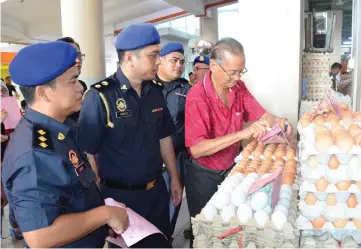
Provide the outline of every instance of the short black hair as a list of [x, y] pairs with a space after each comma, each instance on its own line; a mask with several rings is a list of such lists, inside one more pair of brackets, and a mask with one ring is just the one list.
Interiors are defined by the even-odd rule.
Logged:
[[223, 61], [225, 52], [228, 52], [234, 55], [239, 55], [244, 57], [244, 49], [241, 43], [235, 39], [231, 38], [224, 38], [220, 40], [214, 45], [214, 46], [211, 51], [210, 58], [220, 63]]
[[340, 63], [336, 62], [332, 64], [331, 69], [340, 69], [341, 70], [342, 69], [342, 65]]
[[[33, 104], [34, 100], [35, 100], [35, 96], [36, 88], [38, 86], [31, 86], [27, 87], [23, 86], [20, 86], [20, 90], [27, 104]], [[55, 79], [41, 85], [42, 86], [48, 86], [54, 88], [55, 88], [56, 81]]]
[[141, 51], [144, 47], [141, 47], [143, 48], [139, 48], [134, 50], [116, 50], [118, 56], [119, 64], [121, 64], [123, 62], [124, 58], [126, 52], [131, 52], [133, 53], [138, 57]]
[[20, 102], [22, 109], [24, 109], [25, 110], [27, 106], [27, 104], [25, 100], [23, 100]]
[[85, 82], [83, 81], [78, 79], [79, 83], [83, 86], [84, 90], [84, 93], [88, 88]]
[[81, 50], [80, 45], [76, 42], [75, 41], [73, 38], [69, 37], [65, 37], [57, 40], [58, 41], [63, 41], [63, 42], [76, 44], [78, 46], [79, 50]]
[[192, 72], [191, 72], [187, 75], [190, 76], [194, 73]]
[[9, 77], [11, 80], [11, 77], [9, 76], [8, 75], [5, 79], [7, 80]]

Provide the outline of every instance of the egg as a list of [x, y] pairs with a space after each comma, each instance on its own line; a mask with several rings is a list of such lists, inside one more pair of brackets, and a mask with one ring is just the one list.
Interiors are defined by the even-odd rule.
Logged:
[[246, 200], [247, 196], [247, 193], [244, 191], [243, 186], [240, 186], [236, 188], [231, 195], [231, 202], [233, 206], [238, 207], [242, 204], [244, 204]]
[[253, 215], [252, 209], [246, 204], [242, 204], [238, 207], [237, 212], [237, 217], [241, 225], [246, 225], [249, 219], [252, 218], [252, 213]]
[[345, 103], [340, 103], [339, 105], [342, 110], [348, 110], [349, 109], [349, 105]]
[[286, 154], [286, 158], [289, 160], [290, 160], [296, 157], [296, 155], [295, 151], [291, 150], [287, 150]]
[[319, 229], [323, 227], [327, 220], [326, 219], [324, 216], [321, 216], [311, 221], [312, 224], [314, 228]]
[[355, 183], [358, 187], [361, 191], [361, 181], [356, 181]]
[[284, 225], [287, 221], [287, 216], [281, 211], [276, 211], [272, 214], [271, 219], [273, 223], [277, 229], [282, 229]]
[[336, 184], [336, 188], [340, 191], [347, 191], [351, 185], [353, 183], [350, 181], [341, 181]]
[[284, 177], [282, 181], [282, 184], [286, 184], [292, 187], [294, 184], [294, 178], [286, 177]]
[[305, 196], [304, 201], [305, 201], [307, 205], [314, 205], [318, 200], [316, 196], [311, 192], [310, 192]]
[[354, 138], [355, 144], [359, 145], [360, 147], [361, 145], [361, 133], [359, 133], [355, 135]]
[[348, 222], [348, 220], [346, 219], [339, 219], [332, 222], [332, 224], [333, 224], [335, 228], [344, 228]]
[[337, 202], [337, 199], [335, 194], [328, 194], [327, 201], [326, 199], [326, 204], [329, 206], [335, 206]]
[[292, 165], [289, 165], [285, 167], [284, 172], [284, 173], [288, 172], [293, 174], [294, 176], [296, 173], [296, 167]]
[[307, 164], [309, 168], [317, 168], [318, 166], [318, 161], [316, 156], [310, 156], [308, 159], [308, 160]]
[[231, 175], [233, 176], [234, 175], [240, 174], [244, 173], [244, 169], [240, 167], [235, 167], [232, 171]]
[[356, 124], [352, 124], [348, 129], [349, 134], [353, 137], [357, 134], [361, 133], [361, 127]]
[[316, 133], [324, 131], [327, 132], [329, 131], [327, 127], [323, 124], [316, 124], [314, 127], [314, 132]]
[[274, 165], [275, 165], [279, 166], [284, 167], [285, 164], [283, 159], [276, 159], [274, 163]]
[[257, 223], [258, 227], [259, 227], [263, 228], [265, 225], [269, 220], [269, 216], [266, 212], [262, 210], [259, 210], [255, 212], [254, 217], [254, 218]]
[[257, 192], [253, 194], [251, 198], [251, 208], [256, 211], [263, 209], [268, 203], [268, 197], [267, 193], [263, 192]]
[[360, 229], [361, 229], [361, 220], [354, 218], [352, 220], [357, 228]]
[[269, 158], [273, 155], [273, 151], [269, 150], [265, 150], [263, 155], [264, 155], [265, 158]]
[[329, 182], [323, 177], [317, 181], [315, 185], [315, 186], [317, 190], [317, 191], [321, 192], [325, 192], [329, 184]]
[[343, 119], [347, 118], [351, 118], [353, 119], [352, 111], [350, 110], [341, 110], [341, 118]]
[[332, 125], [331, 132], [333, 135], [334, 136], [337, 134], [339, 134], [339, 131], [345, 132], [345, 131], [344, 127], [338, 124], [333, 126]]
[[280, 205], [286, 207], [288, 209], [290, 208], [290, 204], [291, 204], [289, 199], [287, 198], [280, 198], [278, 202], [277, 201], [277, 205]]
[[285, 156], [285, 151], [283, 150], [276, 150], [274, 154], [274, 155], [276, 158], [277, 159], [282, 159], [283, 156]]
[[245, 148], [242, 153], [243, 158], [247, 158], [251, 155], [251, 151], [247, 148]]
[[271, 205], [268, 204], [268, 205], [262, 210], [268, 214], [272, 213], [272, 210]]
[[345, 123], [347, 127], [352, 125], [354, 123], [354, 119], [351, 117], [353, 116], [349, 117], [343, 117], [343, 119], [342, 119], [344, 123]]
[[215, 206], [211, 204], [207, 204], [203, 209], [202, 212], [205, 218], [209, 221], [213, 220], [213, 217], [217, 215], [217, 210]]
[[297, 161], [294, 159], [289, 159], [287, 162], [286, 166], [291, 165], [295, 165], [296, 166], [297, 165]]
[[347, 199], [346, 203], [349, 208], [354, 208], [356, 207], [358, 202], [356, 197], [355, 194], [352, 193], [348, 199]]
[[232, 217], [236, 215], [236, 212], [233, 206], [228, 206], [224, 208], [223, 208], [220, 213], [220, 215], [222, 219], [224, 222], [228, 222]]
[[333, 127], [339, 124], [340, 119], [337, 117], [331, 117], [333, 116], [330, 117], [329, 115], [328, 119], [328, 123], [330, 123], [332, 127]]
[[316, 124], [322, 124], [322, 125], [326, 122], [324, 117], [321, 115], [316, 115], [313, 120], [314, 124], [318, 125]]
[[331, 156], [329, 160], [328, 165], [329, 168], [334, 170], [338, 168], [340, 164], [336, 156], [334, 155], [332, 156]]
[[333, 136], [336, 140], [343, 137], [350, 137], [349, 133], [345, 130], [339, 130], [331, 134], [333, 135]]
[[253, 153], [253, 156], [257, 158], [259, 158], [263, 153], [263, 151], [257, 150], [256, 149]]
[[321, 132], [322, 133], [317, 133], [315, 137], [315, 146], [318, 152], [324, 152], [322, 153], [328, 152], [329, 149], [333, 144], [334, 143], [332, 137], [328, 134], [323, 133]]
[[354, 112], [353, 115], [353, 117], [356, 121], [361, 122], [361, 112]]
[[221, 210], [230, 204], [231, 197], [230, 193], [224, 192], [218, 192], [216, 197], [215, 200], [214, 204], [217, 209]]

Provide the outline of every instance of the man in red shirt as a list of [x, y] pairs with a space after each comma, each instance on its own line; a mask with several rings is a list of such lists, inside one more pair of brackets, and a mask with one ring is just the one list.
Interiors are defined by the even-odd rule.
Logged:
[[[221, 183], [234, 164], [234, 159], [240, 152], [241, 140], [253, 138], [258, 139], [265, 134], [268, 128], [275, 124], [278, 118], [271, 114], [267, 113], [251, 94], [240, 79], [243, 74], [247, 71], [245, 67], [245, 57], [243, 47], [239, 42], [231, 38], [225, 38], [216, 43], [211, 52], [210, 70], [203, 79], [191, 89], [187, 96], [185, 116], [185, 144], [192, 158], [186, 167], [186, 192], [191, 218], [197, 215], [217, 190], [217, 186]], [[243, 123], [254, 122], [247, 128], [243, 130]], [[288, 135], [292, 134], [292, 128], [289, 124]]]

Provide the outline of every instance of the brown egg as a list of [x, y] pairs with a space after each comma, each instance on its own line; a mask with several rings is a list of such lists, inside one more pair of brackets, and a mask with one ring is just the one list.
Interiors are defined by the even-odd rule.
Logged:
[[318, 161], [316, 157], [317, 156], [310, 156], [308, 159], [308, 167], [311, 168], [317, 168], [318, 166]]
[[280, 159], [276, 159], [274, 163], [275, 165], [279, 165], [283, 167], [284, 167], [285, 163], [284, 164], [284, 160]]
[[361, 220], [354, 218], [352, 220], [357, 228], [360, 229], [361, 229]]
[[316, 196], [311, 192], [308, 192], [306, 196], [305, 197], [304, 202], [305, 200], [306, 204], [310, 205], [314, 205], [318, 200]]
[[351, 185], [353, 183], [350, 181], [341, 181], [336, 184], [336, 188], [340, 191], [347, 191]]
[[329, 184], [329, 182], [323, 177], [317, 181], [315, 185], [316, 189], [320, 192], [325, 192]]
[[286, 184], [292, 187], [294, 184], [294, 179], [292, 178], [285, 177], [287, 178], [284, 177], [282, 181], [282, 184]]
[[346, 202], [348, 207], [351, 208], [355, 208], [357, 206], [358, 202], [356, 197], [355, 194], [352, 193], [349, 197]]
[[311, 122], [309, 118], [302, 118], [302, 120], [301, 118], [299, 122], [300, 124], [303, 128], [307, 128], [310, 124]]
[[275, 144], [270, 144], [270, 146], [269, 144], [267, 148], [272, 149], [274, 151], [277, 147], [277, 145]]
[[322, 125], [326, 122], [324, 117], [321, 115], [316, 115], [313, 120], [313, 123], [316, 124], [322, 124]]
[[253, 152], [253, 156], [257, 158], [258, 158], [263, 154], [262, 151], [256, 150]]
[[311, 221], [312, 224], [314, 228], [318, 229], [323, 227], [327, 220], [326, 219], [324, 216], [321, 216]]
[[356, 144], [360, 146], [361, 146], [361, 133], [357, 134], [354, 136], [355, 145]]
[[252, 168], [247, 168], [244, 173], [245, 176], [249, 175], [248, 174], [256, 172], [256, 169]]
[[339, 105], [342, 110], [348, 110], [349, 109], [349, 105], [345, 103], [340, 103]]
[[301, 118], [306, 118], [310, 119], [312, 117], [313, 113], [314, 112], [306, 112], [308, 113], [304, 113], [304, 115], [300, 118], [303, 119]]
[[320, 132], [321, 133], [317, 133], [315, 137], [315, 146], [318, 152], [324, 152], [322, 153], [328, 152], [329, 149], [333, 144], [334, 143], [332, 138], [331, 135]]
[[336, 156], [334, 155], [329, 159], [328, 166], [329, 168], [334, 170], [338, 168], [340, 164]]
[[247, 148], [245, 148], [242, 153], [242, 157], [244, 158], [248, 158], [251, 154], [251, 151]]
[[264, 154], [263, 154], [265, 158], [271, 158], [273, 154], [273, 151], [269, 150], [265, 150]]
[[355, 183], [358, 187], [361, 191], [361, 181], [356, 181]]
[[283, 178], [290, 178], [295, 179], [295, 174], [290, 172], [283, 172]]
[[344, 228], [346, 225], [348, 221], [348, 219], [339, 219], [332, 222], [332, 224], [333, 224], [335, 228]]
[[335, 206], [337, 202], [337, 199], [335, 194], [329, 194], [327, 198], [326, 203], [328, 206]]
[[342, 119], [347, 126], [349, 126], [353, 124], [354, 122], [354, 120], [352, 116], [350, 117], [345, 117]]
[[232, 170], [232, 174], [230, 175], [236, 175], [234, 174], [242, 173], [243, 175], [244, 171], [244, 170], [240, 168], [236, 168], [236, 167]]
[[338, 125], [340, 120], [338, 117], [333, 116], [329, 116], [327, 121], [329, 121], [327, 122], [331, 124], [331, 126], [333, 126]]
[[321, 124], [316, 124], [314, 127], [314, 132], [316, 133], [324, 131], [328, 132], [329, 131], [327, 127], [325, 125]]
[[335, 139], [340, 138], [338, 137], [343, 137], [350, 136], [348, 132], [345, 130], [340, 130], [336, 131], [336, 132], [332, 134]]
[[294, 159], [296, 156], [296, 154], [294, 150], [287, 150], [286, 154], [286, 158], [289, 160]]
[[291, 166], [287, 166], [286, 168], [285, 166], [284, 173], [289, 173], [287, 172], [294, 174], [296, 174], [296, 168]]
[[353, 138], [356, 134], [357, 134], [361, 133], [361, 127], [356, 124], [352, 124], [348, 129], [348, 131]]
[[349, 136], [346, 136], [342, 137], [336, 137], [335, 145], [338, 147], [341, 153], [346, 153], [350, 152], [355, 143], [353, 139]]
[[297, 161], [294, 159], [290, 159], [287, 161], [287, 165], [297, 165]]
[[361, 112], [354, 112], [353, 115], [353, 117], [356, 121], [361, 122]]
[[333, 126], [332, 125], [331, 132], [333, 134], [335, 134], [339, 131], [345, 131], [344, 127], [340, 126], [342, 125], [337, 124]]
[[277, 159], [281, 159], [284, 155], [285, 157], [285, 151], [283, 150], [279, 150], [279, 149], [275, 151], [274, 155], [276, 158]]

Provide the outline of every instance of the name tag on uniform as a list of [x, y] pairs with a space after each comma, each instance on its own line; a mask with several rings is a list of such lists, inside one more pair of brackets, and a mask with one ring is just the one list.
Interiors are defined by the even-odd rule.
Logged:
[[116, 112], [116, 118], [120, 118], [131, 117], [132, 115], [131, 111], [129, 110], [130, 111]]

